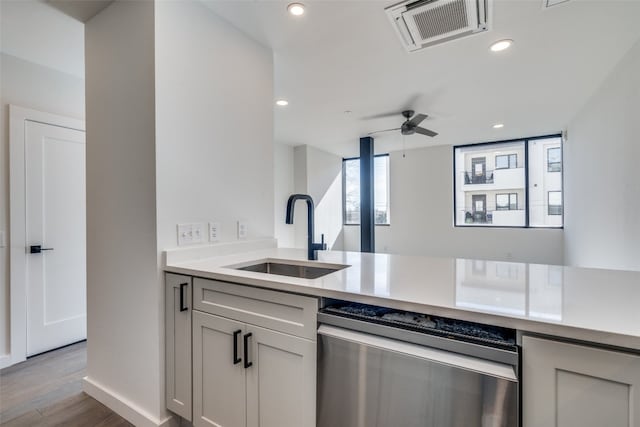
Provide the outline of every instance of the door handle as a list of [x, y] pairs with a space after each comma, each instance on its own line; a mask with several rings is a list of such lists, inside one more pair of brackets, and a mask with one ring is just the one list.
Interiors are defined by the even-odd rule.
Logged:
[[180, 285], [180, 312], [186, 311], [188, 310], [188, 306], [185, 306], [184, 301], [184, 290], [188, 285], [188, 283], [183, 283], [181, 284]]
[[55, 249], [53, 248], [42, 248], [41, 245], [31, 245], [30, 248], [30, 253], [33, 254], [38, 254], [42, 252], [43, 251], [51, 251]]
[[248, 342], [250, 337], [252, 337], [252, 333], [248, 333], [243, 336], [244, 357], [244, 368], [246, 369], [252, 366], [253, 364], [249, 359], [249, 344]]
[[238, 357], [238, 344], [237, 346], [238, 336], [243, 331], [239, 329], [233, 332], [233, 363], [234, 365], [239, 363], [243, 360], [242, 359]]

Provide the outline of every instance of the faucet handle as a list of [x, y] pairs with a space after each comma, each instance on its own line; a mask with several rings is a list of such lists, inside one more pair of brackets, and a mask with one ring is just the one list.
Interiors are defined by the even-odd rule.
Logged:
[[326, 250], [327, 248], [327, 246], [324, 239], [324, 233], [322, 233], [321, 236], [321, 250]]

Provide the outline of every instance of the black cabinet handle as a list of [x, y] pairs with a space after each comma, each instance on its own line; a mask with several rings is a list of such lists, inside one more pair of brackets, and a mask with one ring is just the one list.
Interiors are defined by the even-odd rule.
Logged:
[[30, 246], [30, 253], [33, 254], [39, 254], [43, 252], [41, 251], [51, 251], [55, 249], [53, 248], [42, 248], [41, 245], [34, 245]]
[[237, 341], [238, 335], [240, 335], [242, 331], [240, 329], [233, 332], [233, 363], [234, 365], [239, 363], [243, 360], [242, 359], [238, 357], [238, 348]]
[[184, 291], [185, 289], [188, 285], [188, 283], [183, 283], [181, 284], [180, 285], [180, 310], [181, 312], [186, 311], [188, 310], [188, 306], [185, 306], [184, 295]]
[[252, 333], [248, 333], [243, 336], [244, 352], [244, 368], [246, 369], [252, 366], [254, 364], [253, 363], [249, 361], [249, 354], [248, 356], [249, 350], [249, 344], [248, 342], [250, 337], [252, 337]]

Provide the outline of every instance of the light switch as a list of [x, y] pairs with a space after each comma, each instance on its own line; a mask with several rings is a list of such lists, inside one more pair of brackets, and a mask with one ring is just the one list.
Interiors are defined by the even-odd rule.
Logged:
[[177, 236], [178, 246], [188, 245], [202, 243], [205, 238], [205, 224], [201, 223], [192, 223], [188, 224], [177, 224]]
[[240, 220], [237, 225], [238, 225], [237, 229], [238, 233], [238, 239], [246, 239], [248, 230], [247, 229], [247, 225], [245, 221]]
[[210, 222], [209, 225], [209, 241], [212, 242], [217, 242], [219, 241], [220, 231], [221, 226], [219, 222]]

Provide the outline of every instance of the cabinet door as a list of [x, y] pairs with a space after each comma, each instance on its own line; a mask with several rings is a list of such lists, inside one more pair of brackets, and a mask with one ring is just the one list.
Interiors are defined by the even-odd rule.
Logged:
[[246, 405], [245, 401], [246, 393], [246, 375], [243, 361], [242, 338], [245, 331], [245, 324], [243, 323], [196, 311], [193, 315], [193, 377], [194, 389], [193, 422], [194, 426], [238, 427], [246, 427]]
[[192, 288], [191, 277], [167, 273], [165, 279], [165, 356], [166, 366], [165, 370], [166, 404], [168, 409], [186, 419], [191, 420], [192, 401], [191, 342], [191, 318], [192, 314], [191, 305], [191, 292]]
[[316, 342], [254, 326], [248, 324], [246, 332], [251, 334], [248, 341], [249, 359], [252, 364], [247, 370], [247, 427], [281, 427], [285, 426], [308, 427], [315, 427], [316, 423], [315, 409], [316, 405]]
[[640, 357], [625, 353], [525, 336], [523, 340], [523, 427], [640, 427]]

